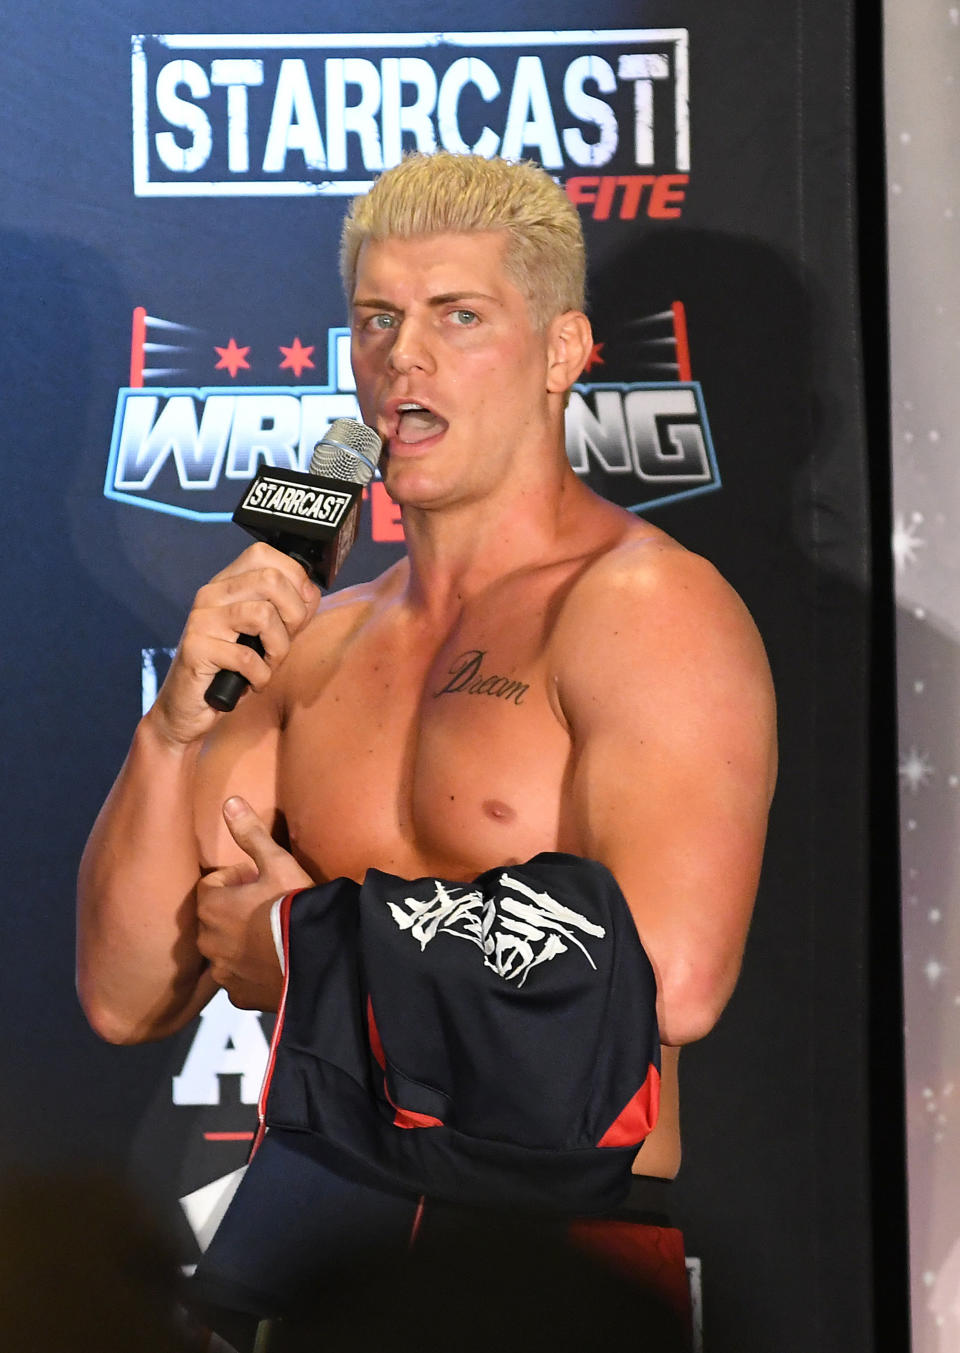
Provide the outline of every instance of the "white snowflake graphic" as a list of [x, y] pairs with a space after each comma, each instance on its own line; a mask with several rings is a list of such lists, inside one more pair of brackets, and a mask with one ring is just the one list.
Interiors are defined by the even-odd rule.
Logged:
[[901, 760], [899, 767], [899, 774], [903, 782], [913, 794], [917, 794], [919, 790], [927, 785], [935, 773], [935, 769], [929, 761], [925, 753], [921, 752], [916, 746], [911, 746], [907, 756]]
[[931, 958], [926, 964], [923, 971], [931, 988], [935, 988], [945, 973], [945, 968], [938, 960]]
[[912, 513], [908, 524], [904, 512], [896, 512], [892, 537], [892, 549], [897, 573], [902, 573], [908, 565], [916, 563], [919, 549], [925, 546], [927, 542], [916, 533], [923, 522], [923, 515], [917, 512]]

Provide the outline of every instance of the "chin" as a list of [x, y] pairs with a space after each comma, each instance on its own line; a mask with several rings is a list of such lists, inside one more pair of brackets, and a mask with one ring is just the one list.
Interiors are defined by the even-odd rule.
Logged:
[[451, 490], [449, 485], [438, 483], [431, 475], [416, 473], [406, 469], [395, 475], [387, 474], [384, 483], [390, 498], [402, 508], [426, 508], [444, 505], [451, 500]]

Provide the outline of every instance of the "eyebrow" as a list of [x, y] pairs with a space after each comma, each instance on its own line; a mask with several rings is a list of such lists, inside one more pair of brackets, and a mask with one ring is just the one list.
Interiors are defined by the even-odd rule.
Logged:
[[[435, 307], [465, 301], [479, 299], [489, 301], [495, 304], [500, 304], [496, 297], [477, 291], [453, 291], [428, 298], [428, 305]], [[399, 312], [400, 308], [396, 303], [385, 299], [373, 297], [374, 298], [356, 298], [353, 302], [353, 308], [366, 308]]]

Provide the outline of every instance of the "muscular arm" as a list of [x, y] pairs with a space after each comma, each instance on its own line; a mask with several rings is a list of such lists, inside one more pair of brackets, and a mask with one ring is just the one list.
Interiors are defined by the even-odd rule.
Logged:
[[[114, 1042], [135, 1042], [161, 1037], [183, 1026], [216, 989], [197, 944], [196, 886], [202, 870], [244, 858], [222, 824], [219, 807], [228, 794], [242, 794], [268, 823], [274, 819], [277, 706], [267, 686], [309, 613], [307, 594], [316, 597], [298, 566], [262, 546], [254, 546], [198, 594], [170, 673], [152, 711], [141, 721], [125, 764], [97, 820], [84, 853], [78, 884], [78, 992], [88, 1019], [100, 1035]], [[203, 693], [214, 671], [228, 665], [244, 671], [254, 688], [230, 715], [219, 715], [204, 704]], [[238, 632], [261, 632], [267, 651], [265, 660], [234, 641]], [[210, 776], [207, 765], [232, 767], [225, 789], [223, 772]]]
[[674, 546], [637, 542], [615, 551], [584, 579], [570, 598], [557, 631], [557, 691], [575, 743], [570, 828], [583, 853], [607, 865], [620, 883], [657, 976], [661, 1040], [669, 1045], [690, 1042], [708, 1033], [728, 1000], [737, 979], [757, 885], [775, 769], [775, 713], [768, 668], [759, 637], [742, 603], [707, 562]]
[[81, 1003], [92, 1027], [110, 1042], [136, 1042], [173, 1032], [195, 1014], [214, 991], [195, 943], [194, 891], [199, 872], [192, 806], [193, 780], [198, 747], [170, 745], [155, 729], [155, 724], [144, 720], [137, 730], [128, 757], [95, 824], [82, 859], [78, 887], [77, 984]]

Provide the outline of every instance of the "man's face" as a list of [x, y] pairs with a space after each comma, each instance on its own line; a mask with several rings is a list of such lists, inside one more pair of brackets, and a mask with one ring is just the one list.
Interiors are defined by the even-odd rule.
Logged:
[[359, 254], [352, 320], [352, 356], [359, 400], [365, 421], [376, 428], [386, 443], [382, 471], [389, 493], [402, 504], [437, 507], [484, 497], [506, 478], [512, 464], [545, 442], [547, 337], [533, 328], [525, 298], [503, 267], [504, 232], [444, 233], [364, 244]]

